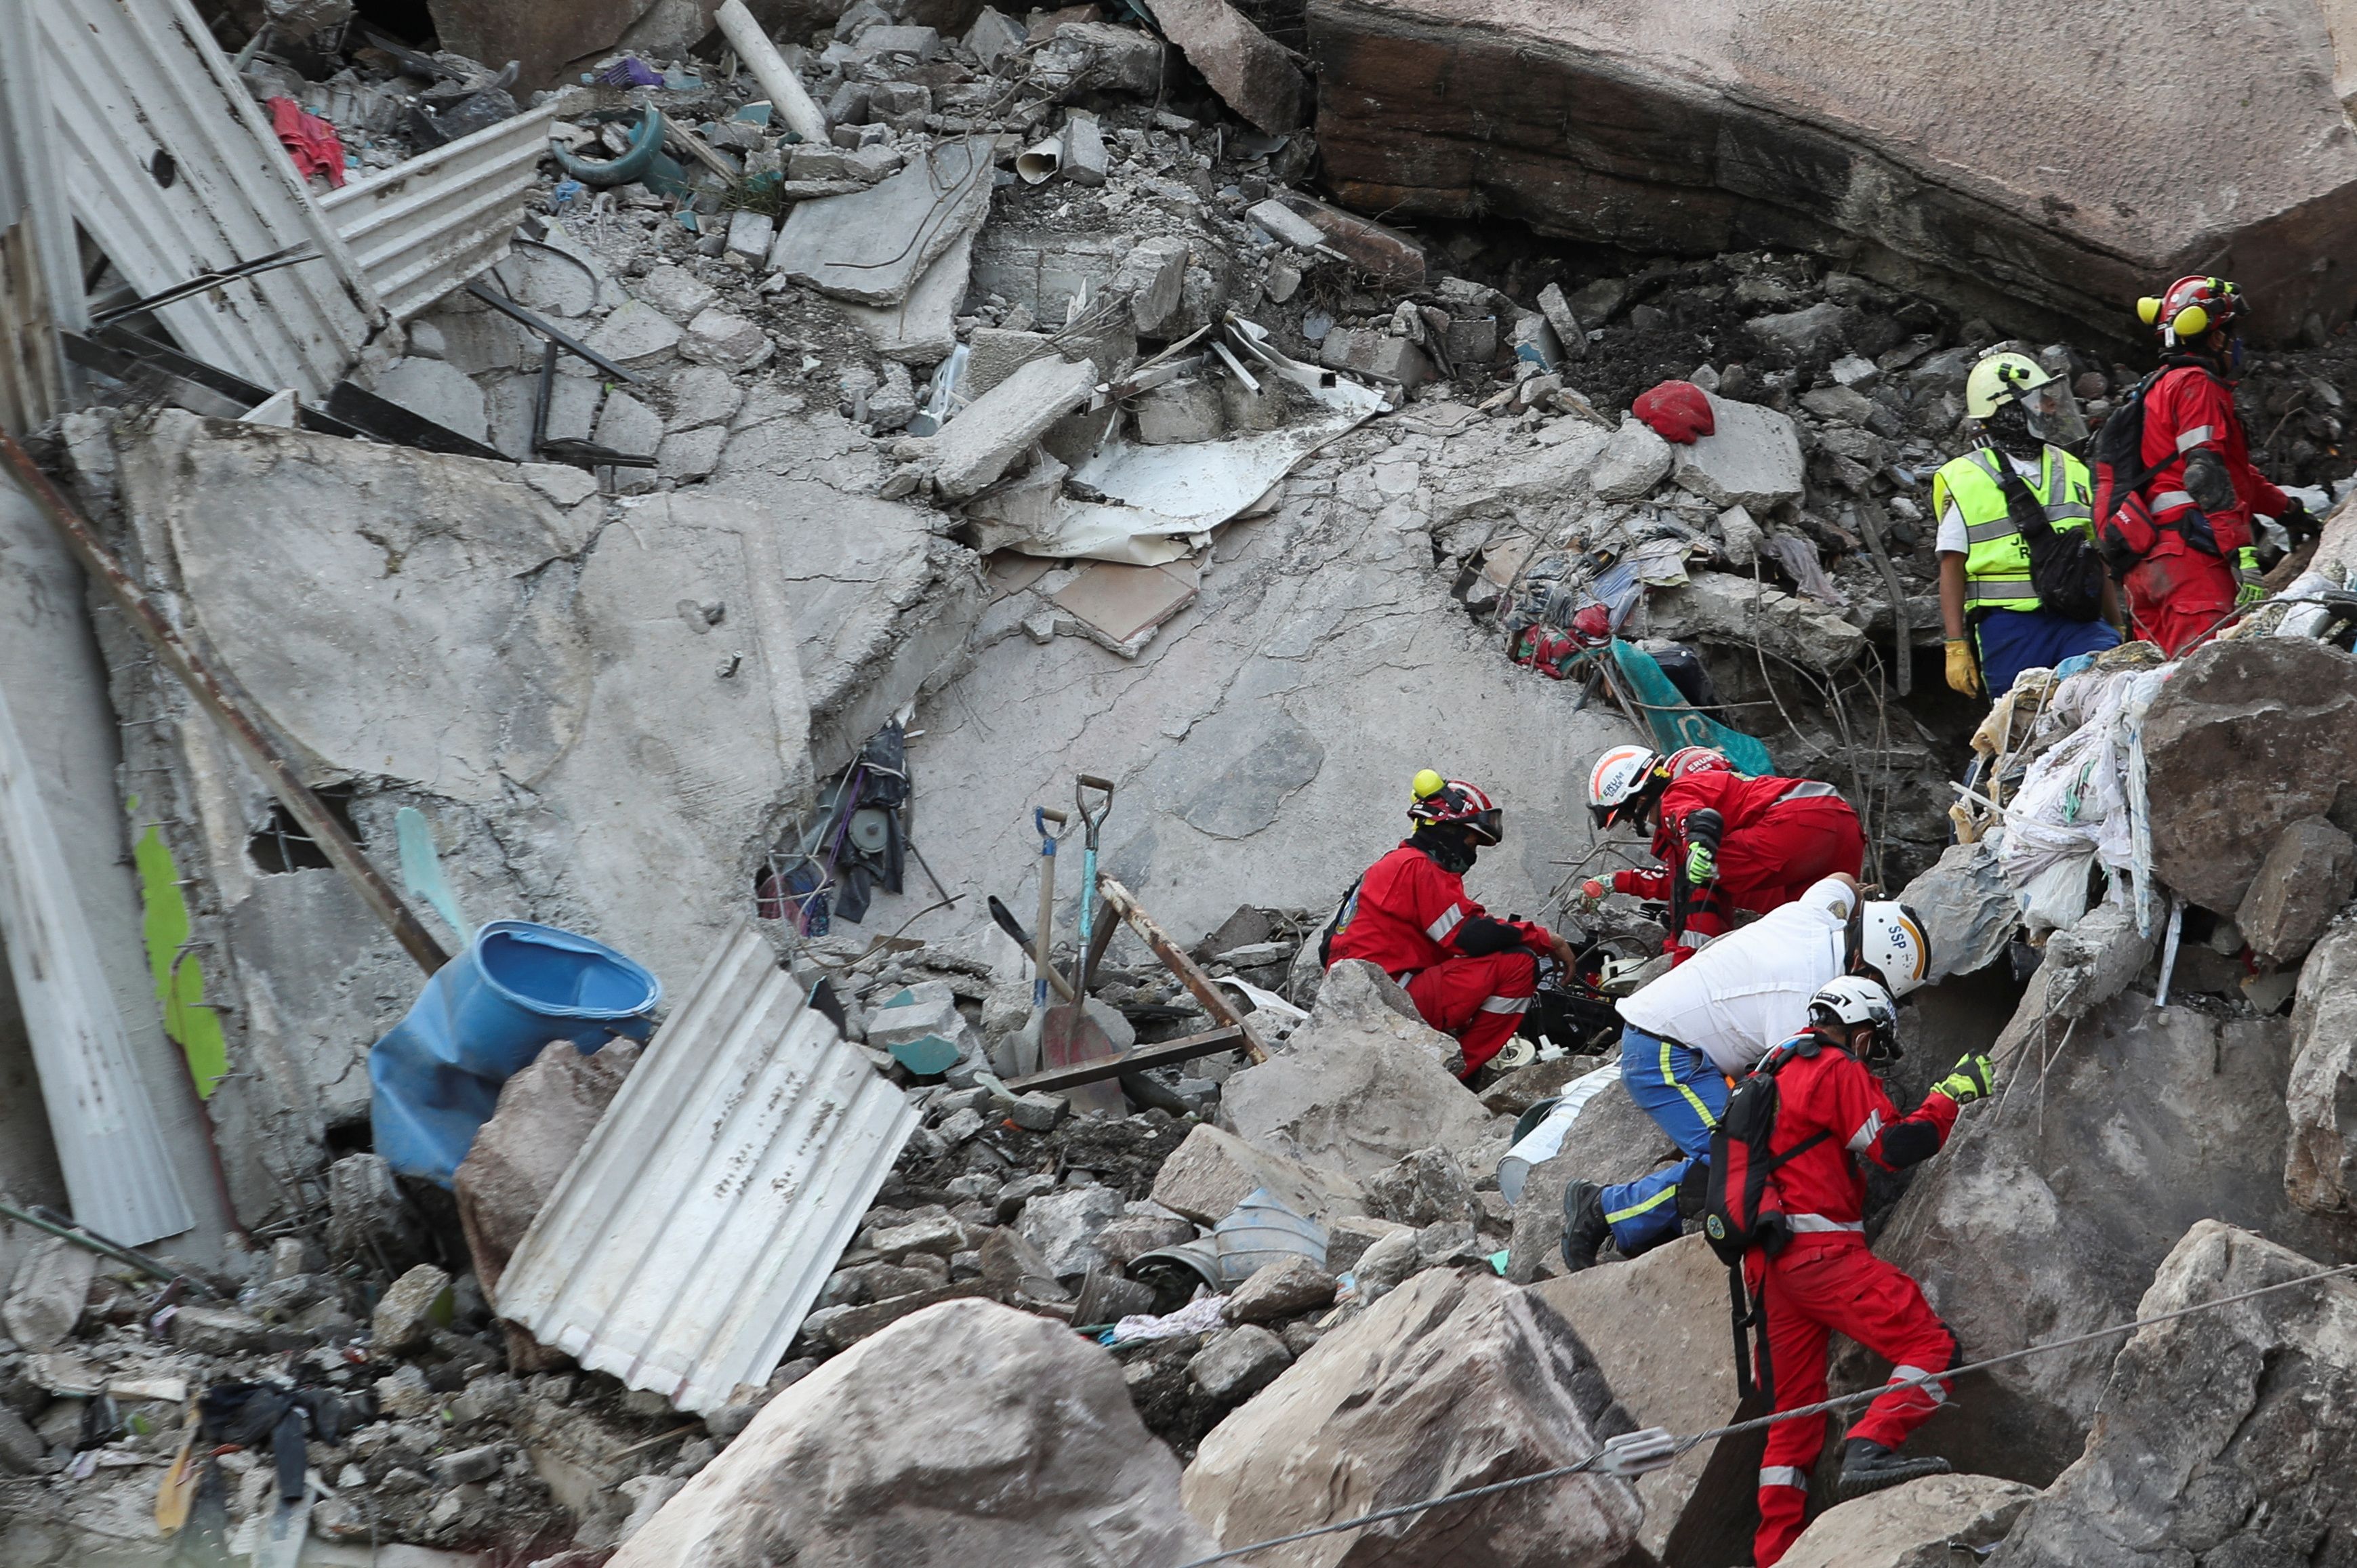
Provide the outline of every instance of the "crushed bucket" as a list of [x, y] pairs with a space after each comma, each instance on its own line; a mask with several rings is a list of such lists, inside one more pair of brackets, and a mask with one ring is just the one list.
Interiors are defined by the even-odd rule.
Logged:
[[466, 951], [432, 976], [403, 1021], [375, 1044], [369, 1056], [375, 1151], [396, 1171], [449, 1187], [480, 1125], [495, 1110], [500, 1088], [553, 1041], [565, 1039], [587, 1055], [615, 1034], [643, 1040], [652, 1029], [649, 1015], [662, 998], [660, 983], [643, 966], [603, 944], [555, 928], [512, 919], [484, 925]]

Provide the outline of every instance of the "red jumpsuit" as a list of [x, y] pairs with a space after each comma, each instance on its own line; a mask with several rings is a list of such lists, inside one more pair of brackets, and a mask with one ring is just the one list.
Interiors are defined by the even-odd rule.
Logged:
[[1460, 1041], [1467, 1075], [1496, 1055], [1517, 1028], [1536, 991], [1536, 953], [1552, 949], [1554, 938], [1546, 929], [1532, 922], [1497, 919], [1467, 896], [1461, 876], [1444, 868], [1413, 843], [1404, 843], [1368, 870], [1347, 901], [1328, 951], [1329, 962], [1351, 959], [1370, 961], [1403, 984], [1426, 1023]]
[[1652, 899], [1670, 900], [1687, 855], [1686, 819], [1696, 810], [1715, 809], [1723, 822], [1714, 882], [1687, 893], [1683, 929], [1672, 934], [1670, 950], [1680, 962], [1706, 941], [1730, 929], [1732, 909], [1763, 914], [1797, 897], [1818, 880], [1835, 873], [1859, 875], [1864, 859], [1864, 839], [1856, 813], [1829, 785], [1773, 776], [1752, 778], [1727, 769], [1690, 772], [1674, 780], [1663, 792], [1652, 853], [1664, 864], [1661, 870], [1618, 870], [1611, 878], [1614, 890]]
[[[1778, 1076], [1778, 1109], [1770, 1148], [1780, 1155], [1824, 1130], [1831, 1136], [1777, 1169], [1770, 1178], [1772, 1205], [1792, 1219], [1794, 1234], [1773, 1258], [1756, 1249], [1745, 1258], [1746, 1283], [1764, 1309], [1770, 1363], [1760, 1377], [1780, 1411], [1813, 1404], [1826, 1398], [1828, 1334], [1837, 1331], [1893, 1363], [1890, 1381], [1947, 1370], [1960, 1359], [1955, 1335], [1932, 1311], [1911, 1276], [1869, 1251], [1862, 1231], [1866, 1183], [1857, 1162], [1862, 1157], [1891, 1170], [1918, 1163], [1943, 1145], [1960, 1108], [1946, 1095], [1932, 1092], [1916, 1111], [1901, 1118], [1874, 1074], [1847, 1053], [1829, 1046], [1783, 1063]], [[1759, 1480], [1755, 1561], [1763, 1568], [1777, 1562], [1803, 1530], [1809, 1477], [1824, 1440], [1823, 1418], [1801, 1418], [1770, 1426]], [[1947, 1383], [1934, 1382], [1887, 1392], [1871, 1403], [1846, 1434], [1895, 1448], [1947, 1398]]]
[[[2252, 467], [2244, 425], [2234, 406], [2232, 385], [2199, 363], [2182, 363], [2166, 371], [2146, 393], [2142, 463], [2159, 466], [2139, 492], [2105, 524], [2137, 558], [2122, 583], [2134, 631], [2174, 659], [2220, 628], [2236, 602], [2235, 553], [2253, 542], [2253, 515], [2278, 516], [2288, 502], [2281, 490]], [[2201, 513], [2183, 487], [2185, 459], [2203, 446], [2217, 451], [2235, 489], [2236, 505], [2206, 515], [2215, 553], [2201, 543]]]

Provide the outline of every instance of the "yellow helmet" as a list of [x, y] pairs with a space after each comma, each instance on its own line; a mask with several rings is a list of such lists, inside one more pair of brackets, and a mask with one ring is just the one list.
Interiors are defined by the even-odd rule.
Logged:
[[1966, 413], [1976, 419], [1986, 418], [1999, 407], [2054, 381], [2055, 377], [2024, 354], [2007, 351], [1986, 355], [1975, 364], [1967, 377], [1965, 391]]

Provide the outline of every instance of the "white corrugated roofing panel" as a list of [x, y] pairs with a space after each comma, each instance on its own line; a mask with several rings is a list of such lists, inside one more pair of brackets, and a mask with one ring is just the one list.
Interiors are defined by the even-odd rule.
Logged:
[[0, 943], [4, 941], [74, 1219], [113, 1240], [135, 1246], [188, 1230], [196, 1222], [171, 1163], [97, 951], [97, 942], [77, 897], [76, 885], [5, 695], [0, 695]]
[[914, 1107], [807, 999], [748, 922], [725, 943], [678, 1012], [663, 1026], [533, 1223], [499, 1283], [496, 1308], [547, 1345], [693, 1412], [718, 1409], [738, 1383], [762, 1383], [782, 1357], [918, 1121]]
[[53, 124], [49, 147], [71, 214], [140, 295], [155, 293], [204, 272], [307, 242], [319, 256], [163, 307], [158, 315], [186, 353], [262, 385], [322, 395], [351, 368], [382, 313], [369, 284], [307, 191], [262, 113], [187, 0], [40, 0], [33, 6], [47, 47], [27, 56], [0, 59], [0, 91], [15, 92], [27, 71], [43, 71]]
[[505, 257], [557, 110], [553, 104], [495, 124], [320, 198], [319, 201], [388, 310], [404, 321]]
[[[48, 142], [48, 107], [42, 72], [14, 71], [0, 64], [0, 424], [19, 434], [39, 426], [65, 405], [68, 374], [56, 328], [81, 326], [81, 295], [72, 231]], [[38, 58], [38, 33], [29, 7], [0, 3], [0, 60]]]

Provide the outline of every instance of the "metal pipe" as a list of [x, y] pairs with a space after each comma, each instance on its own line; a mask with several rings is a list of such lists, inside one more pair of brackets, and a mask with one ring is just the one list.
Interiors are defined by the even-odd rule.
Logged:
[[824, 115], [742, 0], [727, 0], [714, 16], [714, 21], [770, 99], [775, 114], [807, 145], [827, 145], [829, 125]]
[[0, 432], [0, 456], [21, 488], [47, 517], [91, 577], [125, 613], [156, 654], [224, 731], [237, 749], [418, 965], [430, 975], [448, 961], [448, 954], [367, 859], [356, 843], [219, 682], [194, 650], [188, 647], [95, 532], [13, 438]]

